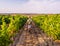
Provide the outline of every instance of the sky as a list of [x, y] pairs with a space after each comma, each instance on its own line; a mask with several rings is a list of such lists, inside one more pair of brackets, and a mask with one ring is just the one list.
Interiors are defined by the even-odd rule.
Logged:
[[0, 13], [60, 13], [60, 0], [0, 0]]

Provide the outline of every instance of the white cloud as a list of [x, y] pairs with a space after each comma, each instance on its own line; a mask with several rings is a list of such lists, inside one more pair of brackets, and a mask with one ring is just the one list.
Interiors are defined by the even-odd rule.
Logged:
[[60, 2], [53, 2], [54, 0], [47, 1], [49, 0], [42, 1], [40, 0], [41, 1], [34, 0], [30, 0], [30, 1], [22, 5], [21, 4], [16, 7], [17, 6], [13, 7], [1, 8], [0, 7], [0, 12], [12, 12], [25, 13], [60, 13]]

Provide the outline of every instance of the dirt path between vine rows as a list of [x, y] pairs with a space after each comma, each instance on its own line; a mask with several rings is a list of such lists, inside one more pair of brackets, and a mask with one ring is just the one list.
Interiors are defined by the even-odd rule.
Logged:
[[46, 35], [43, 31], [38, 28], [32, 20], [31, 27], [30, 29], [26, 28], [28, 27], [28, 23], [26, 21], [26, 23], [22, 29], [17, 33], [14, 39], [14, 42], [9, 46], [60, 46], [56, 44], [55, 44], [53, 40], [51, 40], [53, 39], [47, 36]]

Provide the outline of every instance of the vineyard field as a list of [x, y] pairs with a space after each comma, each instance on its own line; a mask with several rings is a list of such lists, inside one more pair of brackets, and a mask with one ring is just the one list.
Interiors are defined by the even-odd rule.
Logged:
[[[34, 43], [38, 42], [37, 43], [38, 46], [40, 44], [40, 46], [42, 45], [45, 46], [45, 42], [46, 44], [46, 46], [49, 45], [50, 46], [55, 45], [53, 46], [57, 45], [55, 46], [59, 45], [60, 45], [60, 44], [56, 44], [60, 42], [55, 42], [60, 40], [60, 14], [3, 14], [5, 15], [1, 14], [0, 15], [0, 46], [16, 46], [16, 45], [20, 46], [22, 43], [22, 46], [23, 46], [27, 45], [25, 46], [31, 45], [28, 43], [31, 43], [32, 46], [35, 45], [37, 45], [35, 44], [34, 44], [31, 42], [26, 42], [29, 41], [37, 41]], [[36, 40], [33, 40], [34, 38]], [[42, 43], [40, 43], [41, 41]], [[33, 36], [33, 39], [32, 38]], [[41, 40], [42, 38], [42, 41]]]
[[52, 14], [50, 15], [37, 15], [32, 18], [32, 19], [39, 28], [49, 36], [50, 36], [55, 40], [60, 40], [60, 15], [58, 14]]
[[19, 30], [19, 28], [20, 30], [22, 26], [23, 28], [23, 26], [26, 22], [28, 18], [25, 16], [20, 15], [16, 14], [15, 16], [11, 15], [0, 15], [0, 46], [10, 46], [8, 45], [14, 41], [10, 40], [10, 38], [14, 36]]

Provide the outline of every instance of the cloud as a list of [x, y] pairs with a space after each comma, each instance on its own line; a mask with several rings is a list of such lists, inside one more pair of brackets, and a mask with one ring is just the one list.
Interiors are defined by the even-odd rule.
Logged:
[[[19, 3], [18, 4], [16, 2], [14, 3], [15, 5], [12, 4], [12, 5], [7, 4], [7, 6], [5, 6], [3, 5], [3, 7], [0, 5], [1, 7], [0, 7], [0, 14], [2, 12], [4, 13], [4, 12], [9, 12], [9, 13], [15, 12], [15, 13], [60, 13], [60, 2], [56, 0], [24, 0], [24, 1], [20, 0], [21, 1], [24, 2], [23, 4], [22, 3]], [[27, 1], [25, 2], [25, 1]], [[6, 4], [4, 3], [6, 5]], [[18, 1], [17, 1], [18, 2]], [[57, 2], [56, 2], [57, 1]], [[9, 5], [9, 6], [8, 6]]]
[[[23, 7], [23, 10], [24, 12], [31, 12], [32, 13], [33, 12], [33, 13], [60, 13], [60, 7], [59, 7], [60, 3], [59, 2], [54, 2], [53, 4], [52, 2], [37, 2], [33, 0], [33, 1], [31, 0], [29, 3], [25, 4], [25, 6]], [[27, 8], [26, 8], [27, 7]], [[24, 9], [25, 8], [25, 9]]]

